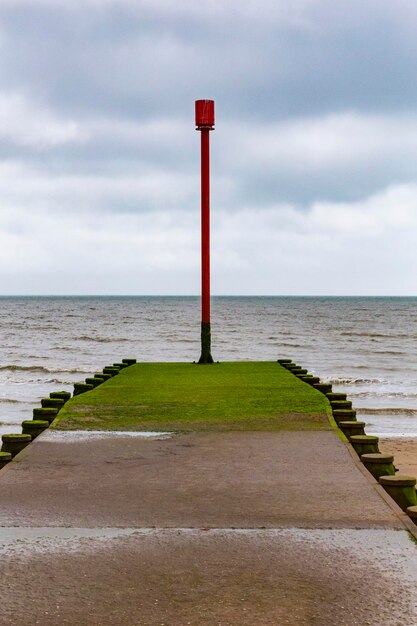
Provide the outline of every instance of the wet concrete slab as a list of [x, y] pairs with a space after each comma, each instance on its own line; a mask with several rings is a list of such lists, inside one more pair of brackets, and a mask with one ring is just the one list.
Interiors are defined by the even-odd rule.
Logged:
[[3, 571], [0, 580], [0, 626], [60, 625], [81, 626], [284, 626], [417, 626], [417, 548], [395, 510], [382, 497], [378, 486], [361, 471], [344, 443], [332, 432], [154, 434], [147, 438], [127, 434], [55, 433], [46, 431], [0, 473], [0, 551]]
[[[47, 528], [34, 530], [28, 538], [16, 537], [0, 546], [3, 573], [0, 624], [54, 626], [59, 624], [106, 626], [132, 625], [155, 626], [205, 625], [254, 626], [278, 625], [305, 626], [411, 626], [416, 623], [417, 549], [405, 531], [369, 530], [323, 530], [279, 529], [275, 530], [101, 529], [87, 533], [80, 530]], [[5, 536], [12, 531], [4, 529]]]
[[398, 518], [352, 461], [345, 444], [332, 431], [319, 432], [247, 433], [198, 433], [148, 438], [125, 436], [77, 436], [73, 433], [56, 435], [46, 433], [25, 449], [0, 475], [0, 526], [148, 527], [272, 528], [287, 527], [314, 528], [404, 528]]

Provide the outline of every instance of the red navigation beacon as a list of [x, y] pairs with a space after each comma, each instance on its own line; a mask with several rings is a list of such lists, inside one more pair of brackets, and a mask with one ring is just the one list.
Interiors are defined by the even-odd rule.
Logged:
[[195, 123], [198, 130], [205, 128], [207, 128], [211, 130], [214, 129], [215, 120], [214, 107], [214, 100], [197, 100], [195, 103]]
[[202, 288], [201, 347], [201, 355], [199, 361], [200, 364], [213, 363], [211, 352], [210, 298], [210, 148], [209, 144], [210, 140], [209, 134], [214, 128], [215, 119], [214, 112], [214, 100], [197, 100], [195, 103], [195, 119], [196, 129], [201, 132], [201, 284]]

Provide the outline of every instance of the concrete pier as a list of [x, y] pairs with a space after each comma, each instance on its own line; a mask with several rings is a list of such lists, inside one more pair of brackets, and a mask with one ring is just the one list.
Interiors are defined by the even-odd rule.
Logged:
[[409, 539], [405, 517], [385, 500], [378, 485], [360, 469], [343, 442], [333, 432], [241, 433], [195, 433], [164, 438], [122, 435], [92, 435], [48, 432], [35, 439], [0, 475], [0, 532], [3, 568], [1, 624], [146, 625], [209, 624], [257, 625], [276, 624], [350, 624], [416, 624], [417, 546]]
[[[0, 625], [143, 626], [264, 626], [269, 625], [312, 626], [411, 626], [417, 623], [417, 547], [409, 532], [414, 526], [360, 462], [350, 446], [330, 427], [319, 431], [177, 432], [170, 435], [142, 435], [137, 432], [45, 431], [0, 472], [0, 546], [2, 561]], [[101, 391], [114, 378], [84, 396]]]

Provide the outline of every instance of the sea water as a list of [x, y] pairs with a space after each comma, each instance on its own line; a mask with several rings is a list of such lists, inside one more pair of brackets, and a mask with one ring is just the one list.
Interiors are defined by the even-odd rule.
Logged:
[[[360, 418], [367, 422], [367, 434], [417, 437], [417, 298], [317, 297], [213, 297], [212, 302], [212, 355], [218, 361], [255, 360], [272, 360], [289, 357], [326, 381], [332, 382], [334, 390], [347, 392]], [[140, 361], [193, 361], [199, 358], [200, 302], [198, 297], [0, 297], [0, 434], [20, 431], [21, 420], [32, 418], [32, 411], [42, 398], [57, 390], [72, 390], [74, 383], [125, 357], [132, 357]]]

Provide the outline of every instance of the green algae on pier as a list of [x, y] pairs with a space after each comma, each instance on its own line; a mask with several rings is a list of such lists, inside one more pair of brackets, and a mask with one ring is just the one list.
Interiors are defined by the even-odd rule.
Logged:
[[65, 430], [83, 429], [126, 430], [160, 430], [181, 431], [204, 430], [237, 430], [266, 431], [289, 430], [323, 430], [331, 428], [328, 420], [331, 410], [327, 399], [320, 393], [299, 380], [275, 362], [227, 362], [204, 367], [186, 363], [141, 363], [121, 371], [117, 376], [92, 390], [72, 398], [61, 410], [52, 427]]

